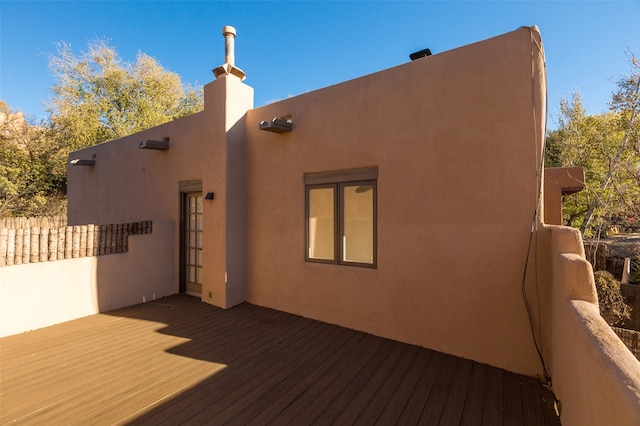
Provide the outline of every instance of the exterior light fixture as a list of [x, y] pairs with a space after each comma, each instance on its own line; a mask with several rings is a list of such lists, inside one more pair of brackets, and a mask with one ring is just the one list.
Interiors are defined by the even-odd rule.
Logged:
[[270, 121], [262, 121], [259, 126], [260, 130], [263, 130], [278, 133], [291, 132], [293, 127], [291, 120], [285, 120], [278, 118], [274, 118]]
[[214, 192], [208, 192], [205, 196], [205, 200], [213, 200], [215, 196]]
[[70, 164], [74, 166], [88, 166], [92, 167], [95, 166], [96, 159], [75, 159], [70, 161]]
[[169, 140], [158, 141], [152, 140], [145, 140], [141, 142], [140, 141], [139, 148], [142, 149], [165, 150], [169, 150]]
[[429, 48], [416, 52], [410, 54], [410, 59], [413, 61], [417, 59], [432, 55], [432, 54]]

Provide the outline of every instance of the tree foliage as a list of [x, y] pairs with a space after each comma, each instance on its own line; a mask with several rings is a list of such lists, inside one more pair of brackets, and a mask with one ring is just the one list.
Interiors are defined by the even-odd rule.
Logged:
[[0, 216], [17, 216], [56, 215], [64, 212], [64, 204], [61, 199], [61, 193], [65, 184], [65, 166], [66, 156], [51, 136], [49, 129], [44, 125], [37, 125], [24, 118], [22, 114], [11, 109], [4, 101], [0, 101]]
[[68, 44], [60, 43], [56, 53], [50, 56], [49, 65], [55, 79], [47, 105], [50, 118], [40, 123], [26, 120], [20, 112], [14, 111], [4, 102], [0, 100], [0, 216], [38, 216], [64, 213], [67, 156], [72, 151], [127, 135], [200, 111], [203, 107], [202, 88], [183, 84], [178, 75], [165, 69], [152, 57], [139, 52], [134, 63], [124, 62], [113, 48], [103, 41], [89, 43], [88, 51], [76, 57]]
[[89, 43], [89, 50], [79, 56], [74, 55], [69, 44], [59, 43], [56, 55], [51, 55], [49, 64], [56, 81], [52, 88], [52, 96], [48, 103], [51, 124], [55, 137], [63, 142], [71, 151], [124, 136], [200, 111], [203, 105], [201, 88], [194, 88], [182, 83], [178, 75], [165, 69], [153, 58], [142, 53], [138, 54], [135, 63], [124, 62], [113, 48], [103, 41]]
[[621, 77], [618, 82], [618, 91], [613, 94], [609, 112], [588, 116], [582, 106], [580, 95], [576, 93], [570, 103], [567, 99], [561, 99], [559, 125], [558, 129], [549, 133], [546, 143], [545, 164], [551, 167], [583, 166], [585, 173], [586, 186], [584, 190], [567, 198], [563, 206], [563, 213], [565, 224], [579, 228], [586, 237], [597, 237], [613, 227], [634, 227], [640, 219], [640, 109], [639, 101], [640, 77], [640, 63], [631, 55], [632, 72], [628, 75]]

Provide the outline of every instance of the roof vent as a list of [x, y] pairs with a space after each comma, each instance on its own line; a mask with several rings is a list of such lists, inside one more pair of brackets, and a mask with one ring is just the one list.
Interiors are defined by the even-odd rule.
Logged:
[[429, 48], [416, 52], [410, 54], [410, 58], [412, 61], [428, 56], [432, 55], [432, 54]]

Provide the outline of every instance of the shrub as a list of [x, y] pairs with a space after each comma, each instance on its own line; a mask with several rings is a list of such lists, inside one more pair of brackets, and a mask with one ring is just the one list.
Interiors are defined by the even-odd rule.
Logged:
[[595, 282], [598, 298], [600, 313], [609, 325], [621, 324], [625, 319], [630, 319], [631, 308], [625, 304], [624, 298], [621, 293], [620, 284], [611, 273], [604, 271], [598, 271], [594, 273]]

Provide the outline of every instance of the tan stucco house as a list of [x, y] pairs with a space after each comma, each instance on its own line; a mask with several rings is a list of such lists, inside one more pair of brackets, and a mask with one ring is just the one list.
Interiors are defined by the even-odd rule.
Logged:
[[[544, 223], [543, 153], [546, 111], [545, 58], [539, 29], [527, 26], [491, 39], [429, 56], [350, 81], [255, 108], [252, 88], [242, 82], [244, 74], [234, 63], [232, 27], [224, 27], [227, 49], [225, 63], [213, 71], [217, 79], [204, 87], [205, 106], [202, 112], [117, 140], [72, 153], [68, 170], [69, 224], [146, 221], [171, 226], [173, 237], [168, 246], [151, 249], [135, 280], [146, 282], [146, 271], [159, 264], [171, 264], [168, 293], [188, 292], [206, 302], [226, 309], [245, 301], [449, 353], [532, 376], [554, 376], [556, 395], [566, 398], [579, 387], [614, 387], [640, 379], [633, 363], [628, 370], [611, 357], [604, 361], [616, 371], [609, 386], [589, 374], [563, 381], [562, 372], [591, 368], [587, 361], [577, 359], [574, 351], [589, 351], [598, 332], [575, 332], [598, 314], [591, 271], [582, 254], [579, 233]], [[583, 404], [628, 404], [579, 395], [562, 416], [579, 421]], [[597, 318], [587, 323], [604, 327]], [[632, 402], [631, 415], [640, 411]]]

